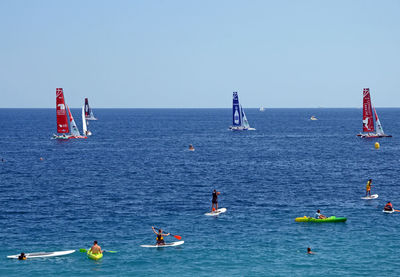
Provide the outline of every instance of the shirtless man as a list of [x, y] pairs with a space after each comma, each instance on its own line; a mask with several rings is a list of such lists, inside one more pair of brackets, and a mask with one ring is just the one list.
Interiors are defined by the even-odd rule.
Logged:
[[102, 248], [99, 246], [97, 241], [94, 241], [94, 243], [92, 247], [91, 246], [91, 250], [92, 254], [96, 254], [104, 252], [100, 249]]

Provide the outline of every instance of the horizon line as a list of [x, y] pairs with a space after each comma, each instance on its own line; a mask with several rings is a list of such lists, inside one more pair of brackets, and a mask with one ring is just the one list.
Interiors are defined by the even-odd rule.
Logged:
[[[187, 107], [189, 108], [183, 107], [93, 107], [90, 108], [94, 110], [99, 109], [231, 109], [231, 107]], [[267, 107], [269, 108], [264, 107], [265, 110], [272, 109], [362, 109], [362, 106], [358, 107]], [[54, 108], [44, 107], [0, 107], [0, 109], [55, 109], [55, 106]], [[244, 109], [260, 109], [260, 107], [247, 107]], [[377, 108], [400, 108], [400, 107], [389, 107], [386, 106], [382, 107], [374, 107]], [[80, 109], [83, 107], [69, 107], [72, 109]]]

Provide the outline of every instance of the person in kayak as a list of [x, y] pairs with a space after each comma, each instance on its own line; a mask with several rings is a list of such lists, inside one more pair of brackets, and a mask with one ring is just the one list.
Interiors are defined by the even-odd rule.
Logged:
[[26, 260], [27, 258], [24, 252], [23, 251], [20, 255], [19, 257], [18, 255], [18, 260]]
[[307, 250], [307, 254], [314, 254], [316, 253], [312, 252], [310, 247], [308, 247]]
[[98, 254], [103, 253], [103, 252], [100, 246], [99, 246], [97, 241], [95, 240], [92, 247], [91, 246], [91, 250], [90, 248], [92, 254]]
[[[218, 210], [218, 195], [220, 195], [220, 192], [218, 192], [214, 189], [213, 193], [212, 194], [212, 212], [214, 212]], [[214, 207], [215, 205], [215, 209]]]
[[366, 196], [368, 196], [368, 193], [370, 197], [371, 195], [371, 189], [372, 179], [369, 179], [366, 186]]
[[162, 229], [160, 229], [159, 228], [158, 233], [152, 225], [153, 232], [157, 235], [156, 240], [156, 244], [159, 245], [163, 245], [165, 244], [164, 237], [164, 236], [168, 236], [171, 234], [169, 233], [163, 233]]
[[321, 211], [319, 210], [318, 209], [315, 215], [315, 218], [318, 219], [326, 219], [327, 217], [319, 212]]
[[387, 211], [393, 211], [393, 206], [390, 201], [385, 205], [384, 210]]

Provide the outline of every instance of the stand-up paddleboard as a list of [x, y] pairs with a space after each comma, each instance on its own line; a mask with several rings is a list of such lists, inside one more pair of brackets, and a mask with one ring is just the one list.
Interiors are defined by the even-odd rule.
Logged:
[[[36, 258], [40, 258], [53, 257], [66, 255], [71, 254], [75, 252], [75, 250], [68, 250], [66, 251], [45, 252], [29, 253], [25, 253], [25, 255], [27, 259]], [[19, 254], [15, 255], [12, 255], [6, 257], [16, 259], [21, 255]]]
[[225, 208], [221, 208], [213, 212], [205, 213], [206, 216], [216, 216], [227, 211], [227, 209]]
[[382, 210], [382, 212], [387, 213], [391, 213], [395, 212], [394, 208], [393, 210]]
[[176, 241], [178, 242], [167, 243], [160, 245], [155, 244], [151, 245], [140, 245], [140, 247], [151, 248], [169, 247], [171, 247], [178, 246], [184, 244], [184, 241]]
[[361, 197], [361, 199], [368, 200], [374, 199], [378, 198], [378, 194], [372, 194], [374, 195], [363, 197]]

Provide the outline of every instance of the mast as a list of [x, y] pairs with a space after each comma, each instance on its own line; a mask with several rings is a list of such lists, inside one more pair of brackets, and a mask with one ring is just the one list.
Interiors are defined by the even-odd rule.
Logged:
[[240, 106], [237, 92], [233, 92], [233, 99], [232, 118], [232, 126], [235, 127], [242, 126], [242, 114]]
[[56, 104], [57, 124], [57, 133], [69, 133], [69, 128], [65, 102], [64, 96], [62, 88], [56, 88]]
[[363, 131], [366, 132], [374, 132], [374, 121], [372, 111], [371, 99], [370, 94], [369, 88], [364, 88], [363, 91]]

